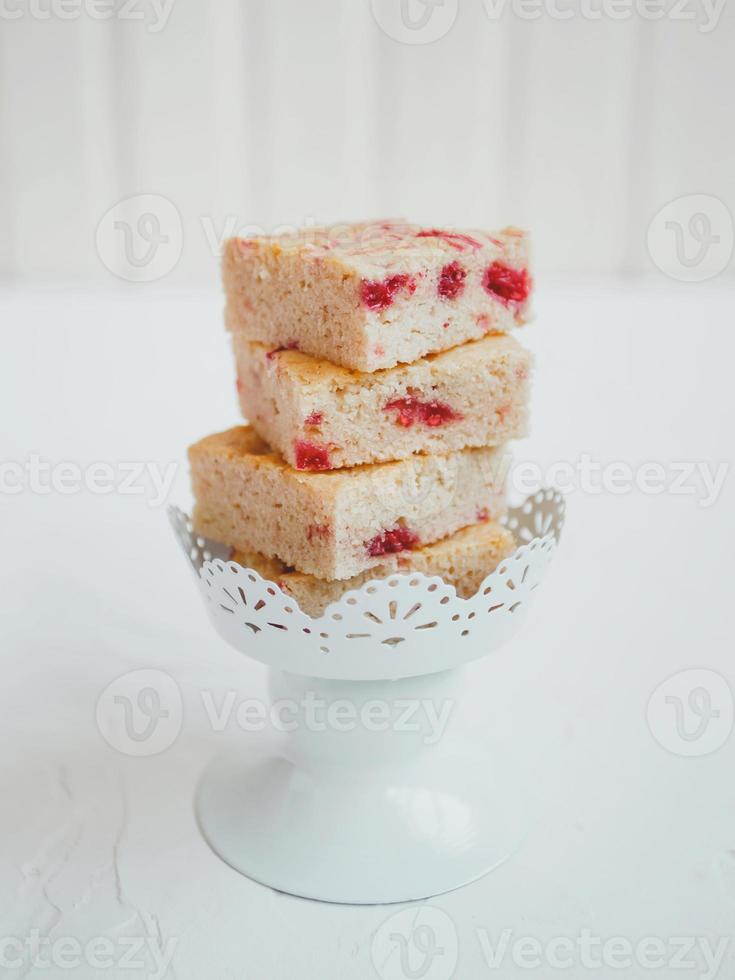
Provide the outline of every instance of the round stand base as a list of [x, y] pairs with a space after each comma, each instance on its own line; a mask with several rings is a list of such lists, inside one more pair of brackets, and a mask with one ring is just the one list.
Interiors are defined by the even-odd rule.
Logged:
[[459, 887], [481, 877], [507, 859], [520, 845], [526, 833], [525, 808], [506, 774], [468, 741], [448, 738], [424, 756], [370, 769], [324, 763], [314, 766], [275, 751], [245, 758], [238, 753], [216, 760], [205, 773], [198, 790], [196, 806], [200, 830], [213, 851], [233, 868], [258, 882], [289, 894], [323, 901], [352, 904], [382, 904], [424, 899]]

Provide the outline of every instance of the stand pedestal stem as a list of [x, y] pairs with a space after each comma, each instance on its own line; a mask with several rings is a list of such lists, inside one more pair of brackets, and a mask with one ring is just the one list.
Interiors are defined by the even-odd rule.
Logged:
[[271, 673], [272, 716], [283, 731], [263, 736], [257, 753], [230, 755], [215, 762], [202, 777], [197, 799], [197, 813], [202, 832], [213, 850], [230, 865], [255, 880], [292, 894], [332, 902], [367, 904], [409, 901], [442, 893], [480, 877], [507, 858], [519, 845], [525, 830], [524, 807], [511, 788], [514, 780], [501, 759], [491, 759], [466, 731], [461, 709], [460, 670], [392, 681], [333, 681], [277, 672]]

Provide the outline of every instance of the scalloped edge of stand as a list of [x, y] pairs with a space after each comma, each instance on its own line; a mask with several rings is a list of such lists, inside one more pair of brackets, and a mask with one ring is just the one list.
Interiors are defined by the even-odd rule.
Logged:
[[[199, 585], [218, 635], [240, 652], [273, 667], [296, 673], [338, 679], [385, 679], [429, 674], [462, 665], [500, 646], [516, 632], [531, 601], [533, 592], [542, 582], [561, 534], [565, 514], [564, 499], [558, 491], [543, 489], [509, 512], [506, 525], [526, 541], [487, 575], [473, 597], [460, 597], [454, 587], [439, 577], [409, 571], [369, 580], [356, 589], [346, 590], [339, 599], [329, 604], [320, 617], [311, 617], [274, 582], [263, 578], [258, 572], [219, 556], [229, 549], [194, 534], [188, 516], [176, 507], [168, 508], [171, 522]], [[524, 565], [522, 577], [513, 577], [513, 568]], [[532, 536], [534, 530], [549, 531], [542, 536]]]
[[[544, 487], [515, 507], [510, 507], [507, 515], [499, 521], [517, 536], [521, 518], [534, 512], [534, 508], [553, 501], [560, 511], [557, 530], [529, 537], [510, 555], [500, 561], [497, 567], [485, 577], [475, 593], [468, 597], [458, 596], [455, 587], [438, 576], [428, 576], [418, 571], [395, 572], [383, 577], [370, 579], [357, 588], [347, 590], [337, 599], [327, 605], [320, 617], [312, 617], [301, 609], [296, 599], [283, 591], [277, 583], [263, 577], [255, 569], [216, 555], [230, 548], [195, 534], [188, 513], [173, 505], [168, 508], [169, 520], [196, 574], [203, 579], [207, 569], [225, 567], [242, 570], [253, 583], [262, 583], [273, 598], [280, 596], [286, 605], [310, 622], [315, 628], [330, 625], [336, 614], [343, 614], [359, 600], [375, 593], [380, 586], [392, 587], [390, 583], [402, 580], [416, 580], [420, 583], [427, 583], [427, 592], [442, 588], [452, 601], [462, 604], [474, 604], [479, 596], [490, 589], [505, 576], [509, 563], [521, 561], [526, 553], [537, 548], [546, 549], [553, 542], [554, 549], [558, 545], [565, 520], [566, 502], [560, 491]], [[196, 567], [195, 549], [187, 546], [185, 534], [194, 540], [203, 555], [200, 567]]]
[[419, 571], [392, 573], [388, 576], [368, 580], [356, 589], [347, 590], [337, 599], [327, 605], [320, 617], [314, 617], [303, 611], [295, 598], [283, 591], [277, 583], [260, 575], [255, 569], [232, 561], [216, 558], [204, 560], [198, 572], [199, 578], [204, 580], [210, 569], [218, 571], [225, 568], [244, 573], [253, 584], [260, 583], [273, 598], [281, 597], [286, 605], [309, 622], [316, 631], [321, 626], [331, 626], [336, 616], [348, 612], [353, 605], [388, 588], [394, 588], [402, 581], [410, 585], [425, 586], [427, 592], [432, 593], [441, 590], [440, 594], [463, 606], [473, 606], [477, 601], [479, 596], [487, 593], [500, 583], [508, 575], [510, 564], [522, 562], [525, 555], [538, 549], [544, 550], [553, 545], [554, 549], [558, 542], [554, 533], [542, 537], [534, 538], [503, 559], [494, 570], [487, 575], [473, 595], [465, 597], [458, 594], [455, 587], [438, 576], [428, 576]]

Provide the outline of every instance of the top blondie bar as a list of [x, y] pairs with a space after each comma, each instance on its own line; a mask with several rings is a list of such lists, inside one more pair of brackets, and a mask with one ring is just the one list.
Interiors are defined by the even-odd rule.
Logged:
[[223, 277], [227, 300], [226, 321], [229, 330], [277, 349], [293, 348], [357, 371], [370, 372], [406, 363], [491, 333], [503, 333], [526, 321], [531, 290], [526, 233], [514, 228], [490, 232], [429, 228], [392, 220], [307, 229], [292, 235], [229, 239], [224, 248]]

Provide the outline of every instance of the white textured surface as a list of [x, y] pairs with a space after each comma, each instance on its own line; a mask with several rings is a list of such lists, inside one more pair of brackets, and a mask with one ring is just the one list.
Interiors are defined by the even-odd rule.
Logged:
[[[214, 858], [197, 834], [192, 811], [194, 781], [209, 758], [242, 735], [233, 724], [220, 734], [209, 726], [200, 693], [263, 695], [264, 670], [234, 654], [212, 631], [161, 507], [149, 508], [144, 495], [4, 493], [0, 501], [4, 558], [0, 576], [4, 676], [0, 696], [3, 804], [0, 810], [0, 902], [2, 935], [25, 934], [34, 926], [71, 937], [149, 932], [178, 940], [172, 977], [366, 980], [374, 976], [370, 937], [393, 910], [326, 907], [272, 893], [235, 874]], [[735, 902], [732, 867], [735, 737], [708, 756], [684, 758], [665, 751], [646, 728], [646, 704], [657, 685], [676, 671], [699, 666], [717, 670], [735, 687], [732, 657], [733, 478], [731, 472], [716, 506], [705, 509], [689, 496], [572, 492], [563, 542], [523, 632], [503, 651], [469, 669], [468, 709], [532, 772], [538, 824], [521, 855], [482, 881], [431, 903], [453, 917], [459, 938], [458, 978], [552, 976], [549, 970], [488, 969], [478, 934], [575, 938], [585, 926], [601, 937], [731, 936]], [[33, 452], [53, 461], [182, 461], [187, 442], [235, 418], [235, 394], [218, 293], [169, 296], [143, 286], [116, 293], [55, 290], [2, 294], [5, 349], [0, 366], [5, 457], [23, 461]], [[573, 460], [584, 452], [604, 461], [732, 460], [733, 294], [724, 284], [684, 286], [658, 279], [650, 284], [540, 285], [538, 324], [522, 334], [538, 357], [531, 438], [518, 452], [522, 459]], [[136, 668], [160, 668], [176, 678], [185, 704], [183, 733], [167, 751], [150, 758], [126, 758], [103, 741], [95, 725], [95, 702], [110, 680]], [[572, 977], [699, 976], [699, 971], [576, 970]], [[169, 499], [187, 503], [187, 477], [182, 466]], [[79, 970], [66, 976], [136, 976], [136, 972]], [[733, 947], [719, 977], [733, 975]]]

